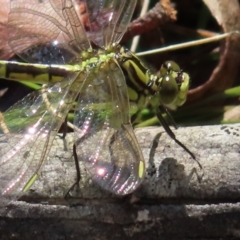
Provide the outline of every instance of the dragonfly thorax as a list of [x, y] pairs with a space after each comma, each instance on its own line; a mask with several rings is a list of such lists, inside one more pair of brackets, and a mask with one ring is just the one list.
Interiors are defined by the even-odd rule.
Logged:
[[176, 63], [171, 61], [165, 62], [162, 66], [160, 70], [160, 77], [152, 73], [150, 69], [133, 53], [125, 48], [122, 47], [117, 57], [119, 63], [125, 75], [128, 88], [129, 99], [131, 103], [136, 103], [139, 109], [148, 102], [151, 97], [155, 96], [153, 102], [155, 101], [156, 105], [162, 104], [172, 109], [174, 109], [181, 105], [185, 102], [189, 84], [189, 77], [187, 73], [183, 72], [180, 68]]
[[114, 61], [115, 55], [115, 53], [113, 52], [108, 53], [108, 52], [101, 49], [102, 50], [96, 50], [91, 48], [86, 51], [83, 52], [81, 56], [81, 61], [82, 59], [81, 66], [82, 67], [81, 71], [88, 70], [86, 71], [91, 71], [95, 68], [96, 71], [100, 70], [98, 69], [100, 68], [104, 69], [104, 65], [107, 65], [104, 63], [109, 63], [110, 60]]
[[184, 73], [176, 63], [171, 61], [167, 61], [161, 66], [160, 73], [160, 77], [152, 73], [150, 69], [133, 53], [127, 49], [115, 43], [103, 49], [96, 49], [90, 48], [82, 53], [81, 57], [82, 61], [81, 66], [81, 71], [94, 72], [97, 74], [107, 72], [110, 66], [116, 67], [116, 62], [119, 64], [126, 78], [126, 82], [128, 87], [128, 94], [131, 105], [136, 104], [138, 109], [139, 108], [143, 107], [149, 100], [152, 96], [156, 96], [158, 99], [155, 104], [161, 104], [173, 109], [174, 109], [182, 105], [185, 101], [189, 83], [189, 78], [188, 74]]

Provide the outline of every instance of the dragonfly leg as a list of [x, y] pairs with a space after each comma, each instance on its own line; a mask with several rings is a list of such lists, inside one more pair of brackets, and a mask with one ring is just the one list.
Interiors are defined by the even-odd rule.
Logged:
[[65, 139], [66, 136], [68, 131], [68, 127], [67, 122], [68, 122], [67, 115], [64, 121], [62, 126], [63, 134], [61, 138], [64, 139]]
[[142, 109], [139, 110], [132, 115], [131, 117], [131, 121], [132, 125], [135, 125], [139, 123], [139, 121], [140, 113]]
[[157, 114], [156, 112], [157, 117], [164, 129], [171, 138], [181, 147], [195, 160], [193, 161], [196, 161], [201, 169], [202, 169], [202, 167], [198, 160], [196, 158], [194, 154], [195, 153], [193, 153], [182, 143], [177, 139], [175, 135], [170, 128], [166, 121], [162, 115], [161, 110], [161, 108], [157, 108]]
[[[165, 112], [168, 118], [169, 120], [170, 118], [170, 120], [173, 125], [175, 129], [178, 129], [178, 127], [173, 117], [172, 118], [172, 114], [168, 111], [168, 109], [160, 105], [158, 110], [160, 113], [162, 115], [161, 113], [164, 112]], [[160, 122], [160, 119], [159, 120]]]
[[73, 184], [69, 189], [65, 195], [65, 198], [68, 198], [70, 195], [70, 193], [74, 188], [76, 185], [77, 187], [81, 179], [81, 174], [80, 170], [79, 163], [76, 151], [76, 146], [77, 145], [73, 144], [73, 155], [75, 163], [76, 169], [76, 180]]

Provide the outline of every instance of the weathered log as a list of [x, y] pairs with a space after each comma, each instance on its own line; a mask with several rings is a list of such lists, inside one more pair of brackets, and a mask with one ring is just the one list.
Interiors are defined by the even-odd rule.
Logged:
[[59, 138], [55, 141], [51, 155], [43, 170], [40, 178], [32, 187], [28, 194], [22, 197], [20, 201], [13, 202], [4, 208], [0, 209], [0, 239], [162, 239], [210, 239], [214, 238], [228, 239], [239, 238], [240, 226], [239, 222], [240, 218], [240, 168], [240, 124], [226, 125], [180, 128], [174, 131], [178, 139], [183, 143], [194, 153], [202, 168], [160, 128], [153, 128], [136, 129], [136, 134], [146, 160], [146, 177], [141, 187], [133, 195], [126, 197], [118, 197], [106, 192], [93, 183], [81, 165], [82, 179], [80, 185], [71, 193], [71, 197], [64, 200], [63, 196], [74, 181], [76, 173], [74, 162], [71, 157], [72, 135], [67, 136], [66, 142]]

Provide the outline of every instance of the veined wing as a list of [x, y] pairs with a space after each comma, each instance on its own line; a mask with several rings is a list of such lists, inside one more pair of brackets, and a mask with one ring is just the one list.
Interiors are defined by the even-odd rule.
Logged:
[[[38, 176], [38, 172], [46, 159], [50, 150], [53, 140], [68, 112], [71, 107], [73, 102], [77, 96], [78, 92], [71, 90], [71, 83], [75, 80], [75, 76], [71, 76], [73, 79], [66, 79], [46, 89], [31, 93], [4, 113], [0, 115], [0, 202], [0, 206], [7, 204], [10, 200], [18, 197], [31, 186]], [[74, 89], [80, 86], [77, 86], [77, 80], [74, 83]]]
[[89, 30], [90, 34], [88, 33], [89, 38], [97, 45], [101, 47], [106, 47], [113, 43], [118, 43], [121, 39], [126, 30], [129, 23], [131, 19], [137, 0], [123, 0], [119, 1], [115, 0], [84, 0], [80, 2], [85, 2], [88, 18]]
[[81, 21], [79, 13], [76, 11], [78, 2], [75, 0], [45, 0], [41, 1], [37, 0], [12, 0], [10, 3], [10, 10], [8, 24], [9, 28], [15, 30], [10, 32], [9, 37], [9, 44], [13, 51], [26, 61], [31, 63], [62, 64], [71, 62], [77, 56], [79, 56], [80, 51], [85, 50], [90, 47], [89, 41], [86, 34], [84, 27]]
[[7, 27], [8, 18], [9, 8], [9, 2], [5, 0], [0, 0], [0, 7], [1, 5], [0, 12], [0, 50], [0, 58], [1, 60], [8, 59], [13, 56], [13, 52], [12, 51], [8, 45], [8, 36], [7, 32], [10, 31]]
[[143, 180], [145, 168], [143, 155], [137, 141], [130, 122], [128, 94], [125, 79], [121, 70], [117, 64], [112, 59], [109, 62], [103, 63], [98, 72], [92, 71], [89, 76], [84, 87], [85, 91], [81, 95], [79, 99], [75, 114], [74, 123], [77, 130], [75, 132], [75, 141], [77, 153], [79, 161], [84, 161], [86, 167], [96, 182], [104, 188], [116, 194], [122, 195], [130, 193], [136, 189]]

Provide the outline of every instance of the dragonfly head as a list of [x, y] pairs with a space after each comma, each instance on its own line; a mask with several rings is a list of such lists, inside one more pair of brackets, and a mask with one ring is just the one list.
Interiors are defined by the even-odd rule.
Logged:
[[158, 81], [159, 91], [160, 100], [162, 104], [171, 109], [176, 109], [177, 107], [183, 105], [186, 100], [187, 94], [189, 87], [189, 75], [181, 70], [179, 66], [175, 62], [171, 61], [166, 61], [161, 67], [160, 72], [161, 76]]

